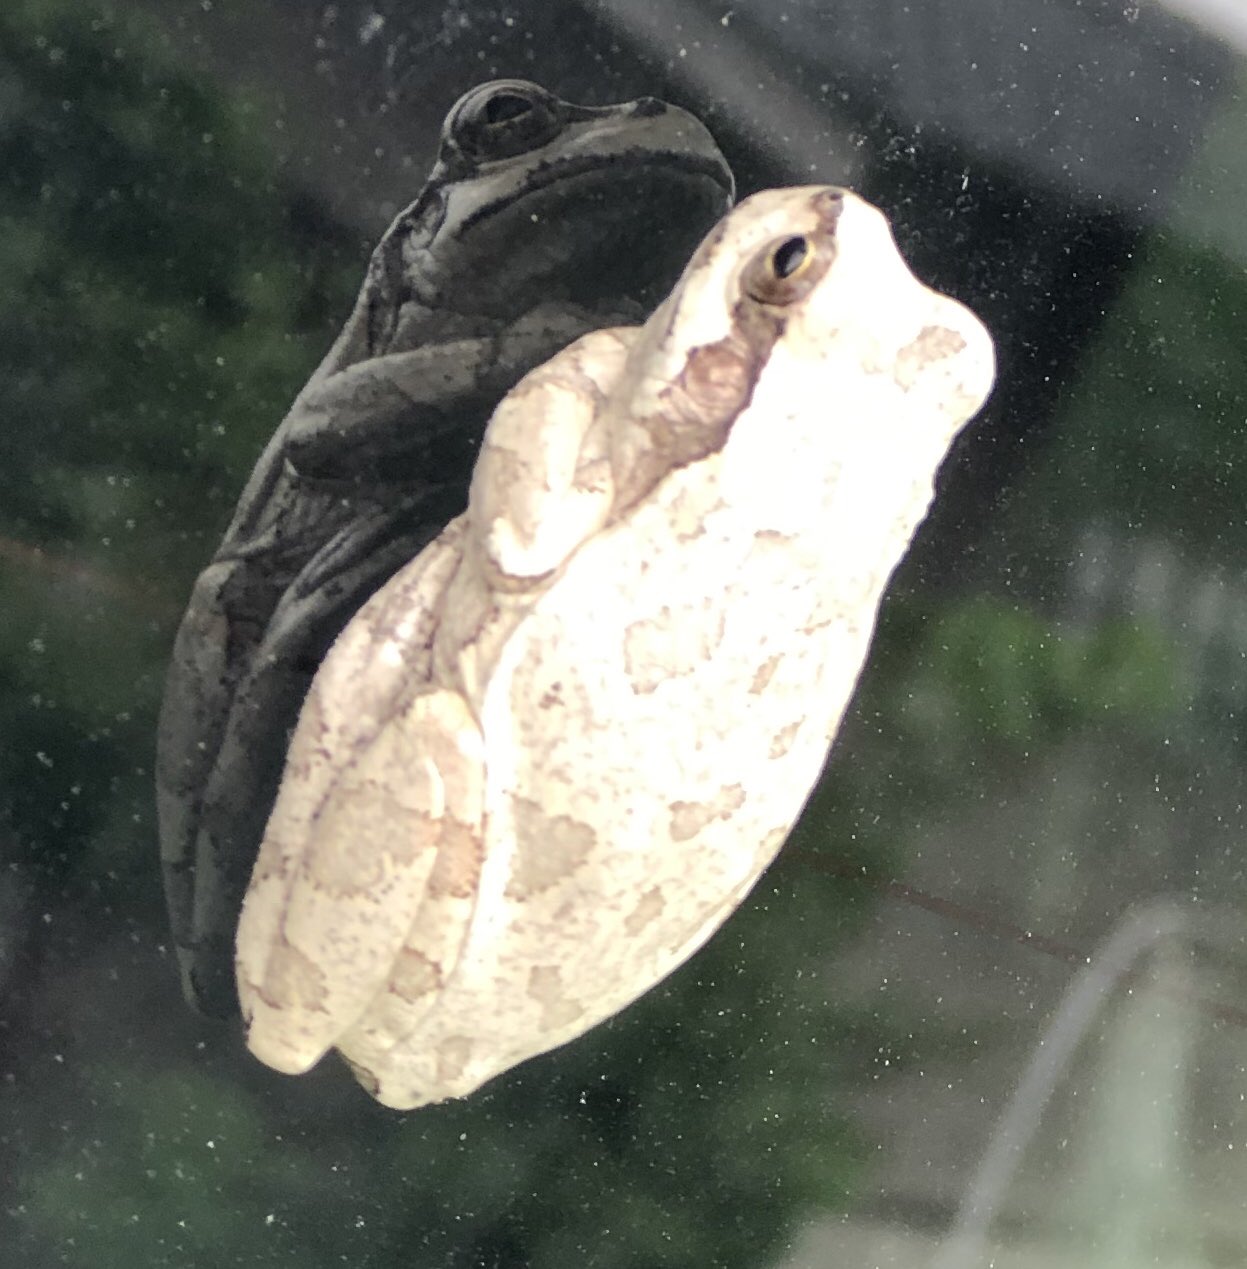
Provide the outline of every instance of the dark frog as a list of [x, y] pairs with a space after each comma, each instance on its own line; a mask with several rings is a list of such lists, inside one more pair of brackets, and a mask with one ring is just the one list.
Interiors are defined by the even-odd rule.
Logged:
[[157, 793], [166, 896], [186, 995], [202, 1011], [223, 1016], [236, 1010], [232, 943], [241, 901], [281, 776], [289, 735], [315, 671], [336, 636], [362, 604], [462, 509], [481, 434], [494, 406], [522, 375], [588, 330], [641, 319], [672, 285], [695, 245], [732, 202], [732, 175], [707, 130], [689, 113], [650, 98], [598, 109], [571, 105], [533, 84], [512, 80], [484, 84], [458, 100], [444, 122], [438, 159], [422, 192], [391, 224], [373, 253], [359, 298], [343, 331], [278, 428], [255, 467], [219, 549], [196, 583], [174, 647], [158, 734]]

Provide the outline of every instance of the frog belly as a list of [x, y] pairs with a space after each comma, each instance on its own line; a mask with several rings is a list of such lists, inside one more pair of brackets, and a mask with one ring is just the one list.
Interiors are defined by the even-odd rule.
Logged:
[[560, 1045], [627, 1005], [691, 955], [742, 900], [783, 843], [815, 781], [869, 645], [876, 601], [843, 605], [818, 558], [824, 551], [785, 534], [736, 531], [737, 517], [706, 515], [700, 535], [676, 549], [643, 551], [647, 518], [670, 524], [670, 508], [657, 505], [635, 513], [627, 530], [607, 531], [584, 546], [514, 631], [480, 704], [487, 758], [485, 862], [477, 908], [459, 963], [417, 1027], [401, 1044], [406, 1079], [437, 1097], [463, 1095], [522, 1059]]

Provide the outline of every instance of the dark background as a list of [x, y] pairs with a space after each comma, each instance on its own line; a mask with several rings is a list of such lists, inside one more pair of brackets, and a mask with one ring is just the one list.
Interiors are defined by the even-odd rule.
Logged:
[[[999, 2], [344, 4], [10, 1], [0, 15], [0, 1018], [0, 1210], [15, 1265], [562, 1266], [925, 1264], [952, 1227], [966, 1234], [974, 1173], [1033, 1055], [1071, 1047], [1048, 1102], [1023, 1081], [1039, 1132], [1002, 1121], [1020, 1170], [992, 1207], [993, 1264], [1240, 1264], [1247, 1255], [1241, 975], [1242, 771], [1245, 325], [1241, 63], [1225, 46], [1150, 5]], [[373, 241], [425, 178], [443, 112], [467, 86], [519, 74], [587, 104], [658, 94], [702, 115], [732, 162], [742, 194], [780, 182], [845, 181], [884, 207], [918, 274], [975, 307], [997, 336], [1000, 385], [945, 467], [936, 510], [897, 579], [855, 707], [799, 830], [745, 907], [687, 967], [611, 1023], [456, 1104], [398, 1116], [373, 1105], [332, 1060], [303, 1079], [280, 1078], [248, 1058], [235, 1028], [195, 1019], [180, 1001], [160, 900], [150, 784], [154, 722], [172, 631], [262, 444], [343, 320]], [[1083, 1015], [1060, 1011], [1062, 994], [1123, 920], [1145, 931]]]

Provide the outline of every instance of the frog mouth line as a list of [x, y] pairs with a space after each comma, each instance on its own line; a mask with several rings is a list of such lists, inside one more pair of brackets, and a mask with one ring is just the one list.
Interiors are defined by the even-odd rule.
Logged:
[[[646, 151], [648, 157], [640, 162], [635, 162], [638, 151], [624, 149], [606, 156], [587, 155], [553, 159], [535, 168], [524, 182], [513, 190], [506, 202], [516, 203], [556, 183], [585, 174], [604, 173], [619, 164], [631, 165], [631, 170], [643, 175], [656, 171], [710, 179], [729, 200], [734, 192], [734, 184], [724, 165], [708, 157], [690, 155], [669, 151]], [[481, 221], [490, 217], [498, 205], [494, 202], [481, 207], [463, 219], [455, 236], [460, 236]]]

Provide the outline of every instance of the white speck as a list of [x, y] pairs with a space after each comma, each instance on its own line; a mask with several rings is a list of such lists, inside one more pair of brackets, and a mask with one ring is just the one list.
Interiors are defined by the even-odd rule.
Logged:
[[385, 17], [374, 11], [366, 16], [360, 27], [358, 37], [361, 44], [366, 45], [376, 37], [385, 26]]

